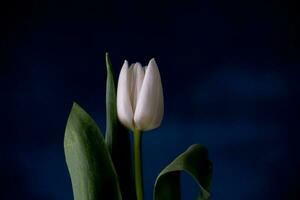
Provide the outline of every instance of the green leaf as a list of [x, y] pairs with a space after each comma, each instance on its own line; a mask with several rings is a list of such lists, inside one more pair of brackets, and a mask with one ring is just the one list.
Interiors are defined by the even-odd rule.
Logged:
[[185, 172], [192, 176], [198, 184], [201, 191], [201, 195], [198, 200], [205, 200], [209, 199], [210, 194], [209, 194], [211, 182], [212, 174], [212, 164], [208, 158], [208, 152], [205, 147], [196, 144], [189, 147], [185, 152], [180, 155], [163, 170], [159, 175], [156, 180], [154, 191], [154, 200], [181, 200], [180, 185], [180, 172]]
[[122, 199], [116, 173], [109, 153], [102, 135], [96, 124], [93, 120], [78, 104], [74, 103], [70, 114], [68, 120], [65, 132], [64, 144], [65, 156], [71, 179], [74, 197], [75, 200], [120, 200]]
[[106, 116], [107, 120], [106, 125], [106, 142], [108, 147], [118, 176], [122, 194], [123, 200], [132, 200], [136, 199], [134, 187], [134, 181], [132, 172], [131, 149], [129, 134], [128, 130], [120, 123], [117, 116], [116, 93], [116, 86], [112, 66], [109, 57], [108, 53], [106, 53], [107, 82], [106, 85]]

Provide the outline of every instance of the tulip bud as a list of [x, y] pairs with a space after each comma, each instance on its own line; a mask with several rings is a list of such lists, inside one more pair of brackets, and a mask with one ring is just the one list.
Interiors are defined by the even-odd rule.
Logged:
[[161, 123], [163, 117], [164, 109], [163, 96], [163, 92], [160, 75], [157, 65], [154, 59], [151, 59], [147, 67], [142, 67], [140, 63], [133, 64], [129, 67], [126, 59], [123, 65], [119, 76], [117, 92], [117, 112], [119, 119], [123, 125], [132, 130], [142, 130], [144, 131], [153, 129], [158, 127]]

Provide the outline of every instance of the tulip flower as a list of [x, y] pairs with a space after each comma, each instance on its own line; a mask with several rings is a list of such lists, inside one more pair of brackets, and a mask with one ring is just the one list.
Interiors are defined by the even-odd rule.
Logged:
[[125, 126], [134, 132], [134, 160], [135, 182], [137, 200], [143, 200], [143, 187], [142, 168], [141, 141], [142, 131], [151, 130], [160, 126], [163, 116], [164, 111], [163, 96], [163, 92], [160, 75], [157, 65], [154, 59], [150, 59], [148, 66], [143, 67], [140, 63], [132, 64], [129, 68], [128, 62], [125, 60], [119, 76], [117, 92], [117, 112], [120, 122]]
[[160, 126], [163, 116], [164, 109], [163, 100], [163, 93], [160, 75], [157, 65], [154, 59], [151, 59], [147, 67], [142, 67], [140, 63], [132, 64], [129, 68], [127, 60], [125, 60], [119, 76], [118, 86], [117, 93], [117, 112], [119, 119], [123, 125], [132, 130], [137, 129], [143, 131], [151, 130]]

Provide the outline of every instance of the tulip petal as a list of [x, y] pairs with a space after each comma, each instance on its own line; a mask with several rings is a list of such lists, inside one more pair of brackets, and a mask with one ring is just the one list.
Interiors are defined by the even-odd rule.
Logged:
[[163, 93], [160, 74], [156, 63], [154, 59], [151, 59], [145, 72], [145, 76], [143, 82], [137, 102], [137, 104], [134, 116], [134, 122], [136, 127], [140, 130], [150, 130], [158, 127], [161, 123], [163, 116], [164, 112]]
[[144, 76], [144, 71], [141, 64], [136, 62], [132, 68], [131, 75], [132, 75], [131, 84], [131, 92], [130, 94], [131, 98], [131, 102], [133, 113], [135, 112], [138, 96], [140, 92], [141, 87], [143, 82]]
[[128, 128], [133, 129], [133, 112], [130, 99], [130, 92], [129, 94], [130, 86], [130, 79], [131, 79], [128, 67], [128, 63], [125, 59], [125, 61], [123, 65], [119, 76], [117, 92], [117, 112], [119, 119], [122, 124]]

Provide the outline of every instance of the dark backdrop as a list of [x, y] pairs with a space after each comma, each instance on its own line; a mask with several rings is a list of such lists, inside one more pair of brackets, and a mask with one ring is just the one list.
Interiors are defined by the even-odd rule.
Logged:
[[[105, 73], [104, 52], [110, 52], [115, 70], [119, 71], [124, 59], [134, 62], [139, 61], [145, 65], [152, 56], [156, 58], [161, 73], [165, 98], [165, 116], [161, 128], [144, 134], [144, 165], [146, 200], [152, 199], [152, 189], [156, 176], [164, 166], [193, 143], [201, 143], [208, 147], [211, 158], [214, 164], [214, 173], [212, 191], [214, 200], [239, 200], [268, 199], [289, 200], [300, 199], [299, 188], [300, 171], [298, 118], [299, 76], [299, 20], [296, 4], [286, 1], [264, 1], [260, 0], [244, 1], [233, 0], [221, 1], [132, 0], [63, 1], [54, 0], [50, 1], [1, 1], [0, 10], [0, 92], [1, 96], [0, 179], [0, 200], [20, 199], [25, 200], [73, 200], [71, 184], [64, 158], [63, 141], [65, 124], [73, 101], [77, 101], [94, 117], [99, 125], [105, 130]], [[196, 193], [196, 184], [187, 176], [183, 176], [185, 200], [191, 200]]]

